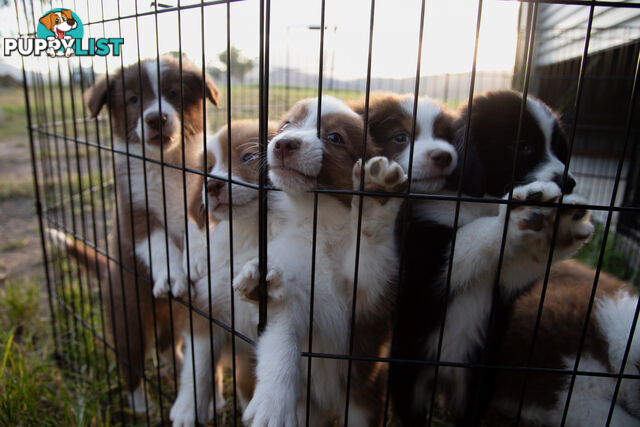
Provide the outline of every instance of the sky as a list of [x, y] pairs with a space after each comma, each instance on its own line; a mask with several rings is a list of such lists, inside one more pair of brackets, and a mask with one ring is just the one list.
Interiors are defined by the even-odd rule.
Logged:
[[[426, 0], [421, 75], [470, 72], [472, 65], [478, 7], [475, 0]], [[375, 0], [372, 58], [372, 77], [399, 78], [415, 76], [417, 63], [421, 0]], [[325, 0], [324, 73], [331, 72], [335, 78], [347, 80], [366, 77], [372, 0]], [[317, 73], [320, 41], [320, 26], [321, 0], [271, 0], [270, 69], [289, 66], [310, 73]], [[516, 47], [519, 3], [511, 1], [486, 0], [483, 5], [477, 69], [482, 70], [508, 70], [513, 67]], [[138, 19], [130, 18], [85, 27], [85, 37], [124, 37], [123, 58], [108, 58], [109, 68], [134, 62], [139, 58], [156, 57], [156, 16], [150, 15]], [[177, 11], [157, 14], [158, 46], [160, 53], [178, 50], [180, 44], [184, 52], [199, 65], [202, 60], [202, 7], [181, 11], [179, 33]], [[231, 43], [250, 59], [259, 56], [260, 4], [259, 0], [248, 0], [229, 4]], [[204, 49], [207, 65], [216, 65], [218, 54], [227, 48], [227, 4], [204, 7]], [[64, 6], [72, 8], [85, 23], [108, 19], [134, 14], [136, 3], [104, 0], [65, 1]], [[82, 58], [83, 66], [92, 66], [99, 72], [105, 69], [105, 60]], [[0, 19], [15, 24], [15, 11], [10, 7], [0, 10]], [[138, 0], [138, 13], [153, 11], [150, 0]], [[26, 61], [29, 68], [47, 67], [48, 58]], [[2, 59], [20, 67], [18, 55]], [[15, 27], [5, 28], [2, 36], [17, 32]], [[47, 11], [35, 6], [36, 19]], [[180, 5], [199, 4], [194, 0], [182, 0]], [[161, 3], [177, 5], [177, 0], [161, 0]], [[25, 23], [21, 20], [21, 30], [25, 30]]]

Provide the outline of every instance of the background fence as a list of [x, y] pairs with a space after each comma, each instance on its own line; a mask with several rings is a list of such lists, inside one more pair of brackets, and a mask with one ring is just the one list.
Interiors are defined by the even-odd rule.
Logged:
[[[584, 195], [595, 209], [592, 216], [600, 225], [592, 243], [580, 254], [581, 259], [638, 283], [639, 245], [640, 157], [638, 100], [629, 99], [637, 81], [637, 67], [640, 48], [639, 4], [631, 2], [573, 2], [574, 11], [567, 14], [560, 5], [523, 2], [519, 7], [518, 41], [513, 70], [455, 72], [423, 75], [417, 83], [414, 78], [388, 78], [371, 75], [363, 66], [357, 78], [343, 78], [335, 71], [339, 40], [321, 53], [316, 45], [313, 49], [324, 61], [323, 78], [308, 69], [317, 69], [317, 63], [302, 64], [293, 46], [300, 31], [313, 32], [316, 28], [287, 29], [288, 45], [271, 44], [266, 24], [279, 10], [269, 8], [269, 1], [248, 2], [213, 1], [187, 5], [135, 4], [135, 10], [120, 10], [124, 5], [90, 1], [64, 5], [87, 17], [84, 30], [95, 37], [135, 25], [125, 38], [125, 47], [131, 51], [157, 36], [138, 31], [138, 22], [159, 17], [176, 20], [207, 19], [215, 14], [230, 27], [227, 11], [233, 13], [238, 4], [252, 3], [251, 20], [261, 52], [245, 75], [233, 77], [229, 88], [225, 69], [208, 68], [222, 92], [221, 109], [208, 108], [209, 133], [227, 123], [227, 118], [257, 118], [266, 94], [269, 118], [277, 119], [297, 100], [322, 92], [346, 99], [362, 99], [368, 84], [371, 90], [383, 90], [432, 96], [452, 107], [465, 103], [470, 94], [492, 89], [514, 88], [520, 91], [528, 80], [529, 90], [559, 112], [567, 129], [575, 129], [570, 167], [578, 182], [576, 193]], [[107, 244], [107, 237], [114, 228], [114, 147], [107, 114], [90, 121], [82, 96], [104, 68], [113, 73], [120, 64], [97, 57], [65, 59], [23, 58], [24, 85], [40, 226], [61, 229], [117, 261], [118, 255]], [[60, 360], [87, 381], [105, 383], [104, 398], [114, 420], [152, 424], [168, 421], [167, 412], [176, 393], [175, 365], [156, 356], [142, 375], [159, 409], [142, 415], [130, 414], [114, 361], [126, 355], [117, 355], [107, 336], [105, 289], [78, 265], [65, 259], [44, 236], [42, 243], [52, 330]], [[20, 35], [34, 35], [39, 16], [59, 4], [24, 2], [15, 2]], [[217, 421], [223, 424], [240, 423], [231, 404]], [[315, 31], [316, 42], [341, 31], [327, 24], [325, 31]], [[574, 12], [587, 13], [595, 8], [594, 19], [576, 20]], [[527, 68], [528, 46], [530, 38], [535, 36], [533, 57]], [[235, 373], [226, 373], [227, 394], [235, 381]], [[624, 17], [605, 24], [605, 17], [620, 13]], [[540, 9], [536, 25], [530, 25], [534, 8]], [[420, 3], [415, 3], [412, 14], [419, 15]], [[415, 61], [405, 70], [408, 76], [416, 66]], [[231, 114], [225, 108], [231, 92]], [[201, 63], [209, 64], [203, 47]], [[189, 301], [179, 300], [173, 303], [189, 306]], [[368, 19], [369, 7], [361, 12]], [[425, 60], [437, 61], [443, 58], [429, 57]], [[317, 20], [321, 22], [319, 2]]]

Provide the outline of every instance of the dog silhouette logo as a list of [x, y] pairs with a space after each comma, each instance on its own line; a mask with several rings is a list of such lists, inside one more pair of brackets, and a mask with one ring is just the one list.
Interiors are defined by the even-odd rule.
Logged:
[[68, 57], [74, 54], [73, 44], [75, 43], [75, 39], [82, 39], [83, 35], [83, 24], [79, 17], [71, 9], [57, 8], [49, 11], [40, 18], [37, 28], [37, 38], [48, 39], [54, 38], [60, 41], [60, 48], [49, 47], [46, 53], [52, 57], [65, 55], [64, 56]]

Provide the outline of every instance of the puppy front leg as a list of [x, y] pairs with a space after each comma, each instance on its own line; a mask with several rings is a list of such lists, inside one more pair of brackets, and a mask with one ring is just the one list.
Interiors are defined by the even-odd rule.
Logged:
[[[383, 286], [389, 283], [392, 274], [397, 273], [397, 261], [394, 231], [395, 222], [403, 199], [367, 196], [354, 196], [351, 205], [351, 226], [353, 237], [343, 260], [343, 273], [348, 279], [353, 277], [355, 266], [357, 238], [360, 237], [360, 250], [358, 283], [370, 290], [382, 290], [377, 284]], [[364, 190], [382, 192], [401, 192], [405, 190], [407, 185], [407, 177], [399, 164], [384, 157], [378, 156], [368, 160], [364, 167]], [[362, 171], [362, 161], [358, 160], [354, 166], [352, 176], [354, 190], [359, 190]], [[357, 235], [358, 227], [359, 206], [361, 197], [363, 206], [362, 211], [360, 236]], [[373, 297], [379, 293], [366, 293]]]
[[[517, 292], [520, 288], [543, 276], [548, 262], [557, 217], [559, 222], [556, 236], [552, 262], [570, 258], [589, 238], [595, 229], [590, 221], [589, 213], [584, 209], [574, 206], [585, 202], [578, 196], [566, 195], [562, 206], [558, 208], [530, 205], [513, 207], [509, 219], [509, 227], [501, 282], [508, 287], [507, 290]], [[559, 188], [554, 182], [535, 182], [515, 188], [512, 196], [517, 200], [552, 202], [558, 199], [561, 193]], [[506, 210], [506, 206], [502, 206], [501, 211]]]
[[[209, 338], [206, 334], [194, 334], [192, 344], [190, 335], [185, 333], [185, 343], [186, 347], [185, 360], [180, 375], [180, 385], [177, 397], [169, 415], [174, 426], [192, 426], [197, 424], [203, 425], [208, 422], [210, 414], [210, 403], [213, 384], [212, 357]], [[219, 342], [217, 342], [213, 349], [218, 350]], [[196, 394], [194, 397], [194, 377]], [[218, 359], [219, 355], [215, 355], [214, 360]], [[195, 366], [191, 361], [195, 359]]]
[[[187, 224], [188, 242], [188, 261], [187, 258], [187, 250], [183, 249], [182, 265], [184, 273], [189, 272], [190, 279], [194, 283], [208, 275], [208, 264], [207, 249], [207, 242], [205, 229], [200, 230], [194, 222], [188, 220]], [[187, 236], [185, 233], [183, 248], [187, 248]]]
[[257, 382], [253, 396], [243, 415], [243, 422], [254, 427], [273, 426], [295, 427], [298, 425], [296, 413], [301, 381], [301, 343], [306, 330], [307, 320], [304, 310], [299, 309], [304, 305], [297, 302], [269, 305], [269, 319], [268, 324], [258, 343], [256, 372]]
[[[180, 296], [185, 293], [187, 285], [187, 278], [182, 265], [182, 255], [180, 250], [171, 239], [165, 239], [165, 235], [164, 230], [153, 230], [149, 238], [149, 242], [146, 240], [142, 240], [136, 243], [135, 251], [137, 256], [147, 267], [151, 269], [152, 279], [154, 281], [153, 290], [153, 296], [159, 297], [166, 295], [169, 290], [175, 296]], [[168, 260], [167, 257], [167, 251], [166, 240], [168, 240]], [[151, 246], [151, 251], [149, 254], [149, 246]]]

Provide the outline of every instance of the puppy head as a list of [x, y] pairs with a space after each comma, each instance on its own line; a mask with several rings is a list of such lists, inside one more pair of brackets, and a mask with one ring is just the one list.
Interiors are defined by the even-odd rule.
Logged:
[[[411, 156], [411, 138], [413, 122], [414, 97], [410, 95], [398, 95], [391, 93], [373, 93], [369, 99], [368, 126], [374, 145], [381, 150], [381, 154], [398, 162], [407, 173], [411, 164], [412, 170], [412, 191], [426, 193], [437, 192], [444, 187], [447, 176], [453, 172], [458, 162], [457, 154], [451, 143], [453, 139], [455, 116], [443, 107], [427, 97], [418, 98], [415, 126], [415, 135], [413, 151]], [[354, 109], [363, 116], [365, 108], [364, 103], [359, 103]]]
[[[468, 194], [480, 196], [485, 194], [501, 197], [513, 187], [535, 181], [555, 181], [566, 194], [571, 193], [575, 185], [575, 179], [569, 174], [566, 182], [561, 182], [566, 162], [569, 156], [567, 140], [557, 117], [548, 106], [532, 96], [528, 96], [521, 127], [519, 144], [516, 144], [522, 99], [522, 94], [514, 91], [493, 91], [473, 97], [465, 168], [462, 184], [462, 191]], [[469, 113], [465, 105], [458, 121], [455, 140], [461, 158], [464, 147], [464, 139]], [[457, 185], [459, 176], [451, 176], [450, 182], [453, 188]], [[512, 171], [515, 167], [515, 176], [512, 182]]]
[[62, 9], [58, 12], [51, 12], [40, 18], [39, 22], [43, 24], [48, 30], [55, 33], [56, 37], [60, 38], [64, 37], [64, 33], [77, 27], [77, 23], [73, 17], [71, 10]]
[[[318, 98], [310, 98], [299, 101], [285, 114], [277, 134], [269, 143], [267, 154], [270, 178], [274, 185], [288, 192], [295, 193], [303, 192], [314, 188], [337, 189], [352, 189], [352, 170], [356, 161], [362, 157], [365, 131], [362, 118], [343, 102], [330, 96], [322, 96], [320, 130], [318, 136]], [[377, 154], [375, 147], [368, 143], [366, 157], [369, 158]]]
[[[216, 220], [228, 220], [230, 196], [227, 179], [230, 168], [232, 180], [258, 185], [259, 172], [262, 163], [259, 156], [259, 122], [255, 120], [238, 120], [231, 122], [230, 132], [226, 125], [219, 129], [207, 142], [207, 150], [205, 154], [207, 161], [207, 175], [213, 175], [206, 178], [206, 185], [204, 177], [200, 180], [200, 190], [191, 201], [189, 209], [189, 216], [202, 228], [205, 223], [206, 216], [205, 197], [207, 201], [209, 211]], [[257, 205], [258, 191], [254, 188], [247, 187], [239, 184], [232, 184], [231, 200], [234, 218], [242, 218], [257, 212]], [[270, 122], [268, 138], [272, 138], [276, 131], [278, 125], [274, 122]], [[200, 159], [200, 165], [204, 165], [204, 159]], [[232, 159], [229, 165], [229, 153]]]
[[[203, 131], [204, 125], [202, 118], [203, 93], [214, 105], [218, 105], [219, 91], [206, 73], [203, 80], [201, 70], [183, 61], [182, 74], [177, 60], [169, 57], [161, 57], [159, 74], [156, 60], [146, 60], [109, 74], [108, 79], [104, 76], [96, 81], [86, 94], [86, 102], [92, 117], [96, 117], [106, 103], [110, 111], [114, 134], [120, 141], [125, 141], [132, 147], [139, 147], [144, 136], [145, 149], [153, 157], [158, 157], [160, 149], [168, 152], [180, 148], [182, 127], [180, 121], [183, 116], [185, 143]], [[160, 88], [158, 88], [158, 73], [160, 77]], [[179, 85], [182, 77], [182, 89]]]

